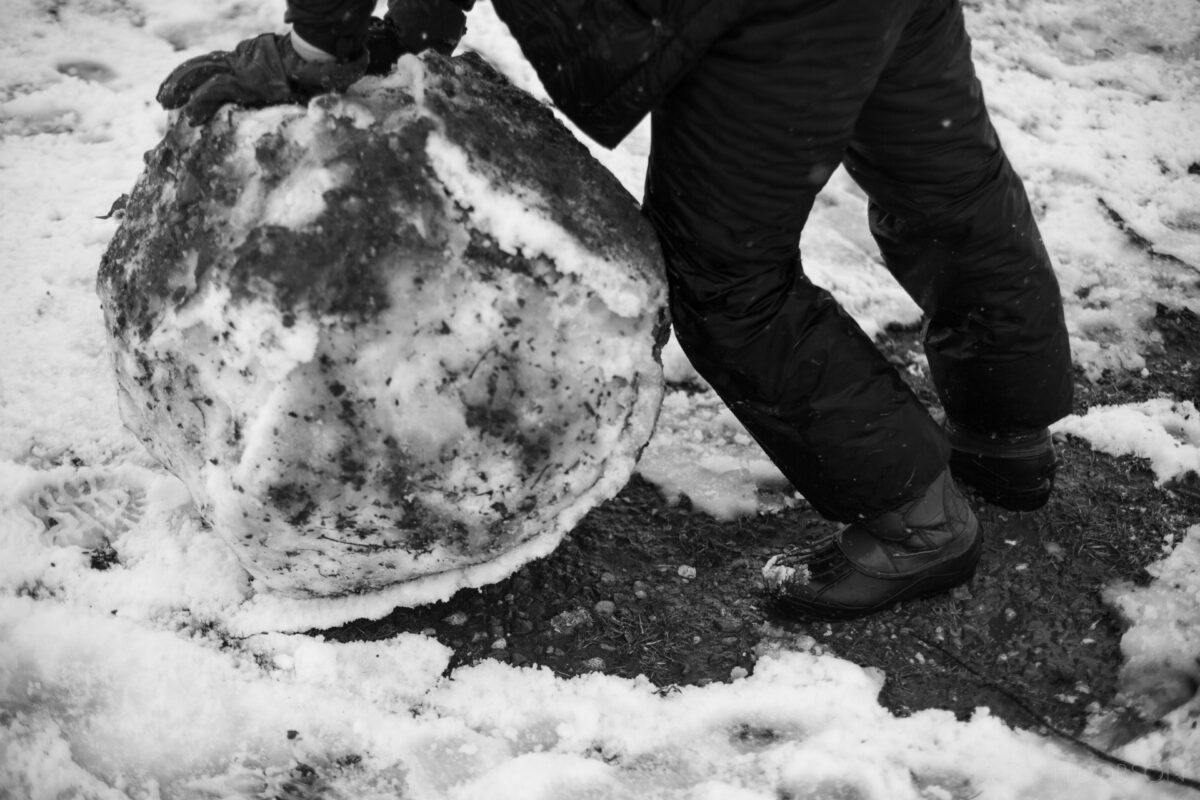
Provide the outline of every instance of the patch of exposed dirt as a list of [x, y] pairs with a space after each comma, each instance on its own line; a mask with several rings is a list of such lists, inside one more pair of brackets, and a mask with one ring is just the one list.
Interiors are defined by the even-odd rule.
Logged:
[[[724, 681], [753, 670], [757, 652], [780, 644], [824, 650], [887, 673], [880, 700], [897, 714], [941, 707], [965, 718], [981, 705], [1016, 726], [1039, 728], [1044, 718], [1065, 731], [1080, 733], [1090, 709], [1110, 703], [1117, 690], [1122, 624], [1101, 599], [1100, 588], [1115, 580], [1147, 581], [1146, 566], [1164, 556], [1164, 542], [1200, 521], [1200, 503], [1184, 482], [1163, 491], [1141, 461], [1096, 454], [1082, 441], [1064, 437], [1058, 442], [1061, 462], [1057, 492], [1045, 509], [1029, 513], [1010, 512], [976, 501], [986, 538], [982, 562], [975, 580], [951, 594], [910, 603], [864, 620], [836, 623], [795, 621], [773, 615], [761, 590], [760, 566], [771, 554], [827, 533], [831, 526], [809, 509], [800, 508], [733, 522], [718, 522], [683, 505], [669, 506], [654, 487], [636, 477], [617, 498], [590, 513], [557, 551], [497, 585], [460, 592], [448, 601], [417, 609], [399, 609], [386, 619], [315, 632], [335, 640], [380, 639], [406, 631], [432, 634], [456, 651], [452, 667], [489, 658], [520, 665], [541, 665], [567, 677], [594, 670], [630, 677], [643, 674], [660, 686]], [[1195, 400], [1200, 379], [1200, 321], [1190, 311], [1161, 308], [1155, 323], [1163, 334], [1162, 351], [1151, 355], [1146, 375], [1109, 376], [1095, 385], [1078, 378], [1076, 410], [1163, 395]], [[917, 360], [919, 331], [891, 331], [882, 343], [890, 358], [902, 367]], [[936, 403], [930, 385], [918, 377], [911, 380], [924, 401]]]

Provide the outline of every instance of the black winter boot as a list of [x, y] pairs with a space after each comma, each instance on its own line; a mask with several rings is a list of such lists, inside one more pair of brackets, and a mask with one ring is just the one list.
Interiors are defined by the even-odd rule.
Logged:
[[944, 471], [920, 498], [895, 511], [864, 521], [850, 524], [832, 536], [813, 545], [771, 558], [763, 569], [764, 581], [777, 609], [791, 616], [831, 620], [849, 619], [874, 613], [898, 602], [946, 591], [972, 578], [980, 556], [982, 540], [980, 526], [967, 501], [956, 487], [948, 471]]
[[1057, 459], [1049, 430], [1045, 429], [1020, 434], [994, 435], [978, 433], [957, 425], [947, 419], [944, 428], [951, 448], [950, 467], [954, 476], [970, 485], [988, 502], [1013, 510], [1027, 511], [1039, 509], [1046, 504], [1053, 487], [1057, 464]]

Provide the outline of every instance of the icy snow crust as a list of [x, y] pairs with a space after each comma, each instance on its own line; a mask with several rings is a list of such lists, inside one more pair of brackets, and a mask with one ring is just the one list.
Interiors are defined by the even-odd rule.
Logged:
[[102, 265], [99, 283], [120, 391], [122, 417], [153, 454], [188, 486], [201, 513], [263, 585], [292, 597], [331, 597], [388, 589], [387, 603], [414, 604], [446, 598], [458, 588], [493, 582], [551, 550], [586, 511], [620, 491], [652, 431], [664, 389], [656, 351], [666, 318], [657, 244], [631, 197], [545, 109], [473, 56], [450, 60], [432, 54], [423, 62], [410, 56], [389, 79], [364, 83], [353, 97], [320, 99], [309, 107], [226, 113], [205, 129], [177, 122], [152, 153]]

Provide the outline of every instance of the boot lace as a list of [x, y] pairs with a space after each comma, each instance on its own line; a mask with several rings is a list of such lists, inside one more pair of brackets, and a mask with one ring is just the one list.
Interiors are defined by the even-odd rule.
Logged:
[[841, 579], [851, 571], [851, 565], [838, 546], [838, 534], [833, 534], [788, 550], [771, 558], [763, 569], [768, 589], [776, 595], [783, 595], [809, 584], [825, 585]]

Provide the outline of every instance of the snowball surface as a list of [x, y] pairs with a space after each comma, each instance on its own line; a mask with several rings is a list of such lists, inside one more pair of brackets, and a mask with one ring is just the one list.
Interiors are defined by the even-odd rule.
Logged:
[[457, 588], [500, 580], [529, 559], [546, 554], [589, 509], [620, 491], [652, 432], [664, 392], [659, 353], [665, 322], [665, 295], [656, 240], [632, 198], [542, 106], [473, 56], [452, 59], [429, 55], [382, 79], [366, 79], [348, 96], [320, 98], [308, 107], [226, 112], [199, 130], [178, 121], [151, 155], [103, 263], [99, 281], [124, 420], [156, 457], [185, 482], [202, 512], [252, 574], [273, 590], [296, 597], [334, 597], [408, 583], [405, 602], [429, 602]]

